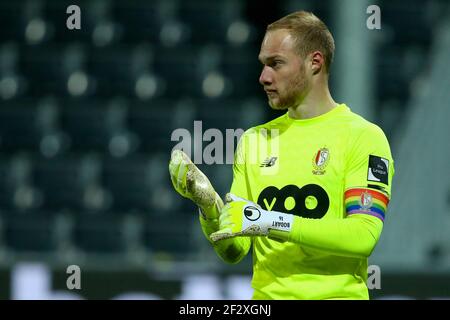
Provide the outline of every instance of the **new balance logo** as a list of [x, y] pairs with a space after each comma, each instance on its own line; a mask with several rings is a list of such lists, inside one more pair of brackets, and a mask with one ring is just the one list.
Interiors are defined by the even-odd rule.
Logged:
[[277, 159], [277, 157], [270, 157], [266, 158], [260, 166], [261, 167], [270, 167], [274, 166]]

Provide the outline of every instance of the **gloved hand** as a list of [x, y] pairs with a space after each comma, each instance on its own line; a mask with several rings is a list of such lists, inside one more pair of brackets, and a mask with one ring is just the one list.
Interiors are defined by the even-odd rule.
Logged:
[[210, 237], [213, 242], [238, 236], [268, 236], [270, 230], [276, 230], [290, 232], [292, 227], [293, 219], [293, 215], [274, 211], [268, 211], [263, 209], [257, 204], [245, 199], [240, 198], [230, 193], [226, 195], [227, 204], [221, 210], [219, 218], [219, 231], [212, 233]]
[[191, 200], [200, 207], [202, 213], [206, 219], [218, 219], [219, 211], [223, 206], [223, 202], [219, 195], [217, 194], [209, 180], [204, 173], [199, 170], [196, 166], [184, 152], [180, 150], [174, 150], [171, 155], [171, 159], [169, 163], [169, 170], [172, 183], [176, 191], [182, 196]]

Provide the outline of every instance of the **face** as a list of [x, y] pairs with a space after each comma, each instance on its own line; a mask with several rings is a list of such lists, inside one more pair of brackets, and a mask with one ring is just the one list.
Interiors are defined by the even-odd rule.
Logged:
[[258, 58], [264, 66], [260, 76], [259, 81], [266, 92], [271, 108], [278, 110], [283, 110], [298, 105], [304, 97], [309, 87], [310, 80], [306, 71], [306, 64], [295, 49], [294, 44], [294, 40], [286, 29], [267, 31], [262, 43], [260, 53]]

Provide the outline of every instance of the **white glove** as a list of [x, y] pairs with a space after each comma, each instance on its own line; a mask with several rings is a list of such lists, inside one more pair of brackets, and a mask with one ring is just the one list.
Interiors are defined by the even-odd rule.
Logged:
[[177, 192], [184, 197], [190, 199], [199, 206], [204, 217], [208, 219], [213, 219], [218, 217], [219, 211], [223, 206], [223, 202], [212, 186], [209, 180], [204, 173], [200, 171], [185, 153], [180, 150], [174, 150], [171, 155], [171, 159], [169, 163], [169, 170], [172, 183]]
[[224, 239], [240, 236], [265, 236], [269, 235], [269, 229], [290, 232], [292, 227], [293, 219], [293, 215], [274, 211], [268, 211], [263, 209], [257, 204], [229, 193], [226, 197], [227, 204], [221, 209], [219, 220], [219, 231], [215, 232], [210, 236], [211, 240], [215, 242]]

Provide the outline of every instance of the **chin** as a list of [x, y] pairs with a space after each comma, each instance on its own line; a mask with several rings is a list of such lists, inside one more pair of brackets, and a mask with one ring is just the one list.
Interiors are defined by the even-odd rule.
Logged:
[[272, 101], [270, 99], [269, 101], [269, 107], [270, 105], [271, 109], [276, 110], [284, 110], [288, 109], [288, 107]]

